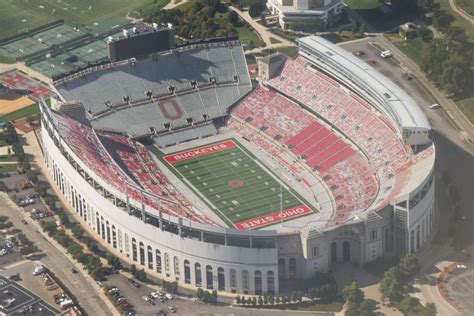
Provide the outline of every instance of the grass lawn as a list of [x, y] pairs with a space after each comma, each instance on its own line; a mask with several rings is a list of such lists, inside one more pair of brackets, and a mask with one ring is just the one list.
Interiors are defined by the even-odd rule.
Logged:
[[286, 47], [280, 47], [273, 49], [264, 49], [262, 52], [262, 54], [258, 54], [258, 56], [262, 56], [273, 53], [278, 52], [288, 56], [292, 58], [296, 57], [296, 56], [298, 52], [297, 47], [293, 47], [290, 46]]
[[14, 64], [15, 62], [16, 61], [12, 58], [6, 56], [0, 55], [0, 64]]
[[251, 40], [252, 41], [254, 45], [254, 47], [258, 47], [263, 46], [263, 42], [258, 36], [254, 30], [250, 27], [245, 24], [243, 26], [236, 28], [239, 38], [248, 48], [248, 46]]
[[321, 36], [335, 44], [342, 42], [358, 39], [364, 37], [360, 35], [349, 31], [342, 31], [341, 33], [337, 33], [325, 34]]
[[11, 121], [20, 119], [31, 115], [38, 114], [40, 113], [39, 105], [36, 103], [34, 104], [14, 112], [4, 115], [0, 115], [0, 122], [3, 121]]
[[0, 163], [3, 162], [7, 162], [16, 161], [16, 157], [13, 155], [0, 155]]
[[462, 9], [469, 14], [473, 16], [474, 16], [474, 2], [471, 0], [455, 0], [456, 5]]
[[456, 104], [469, 120], [473, 125], [474, 123], [474, 97], [469, 97], [471, 98], [467, 98], [460, 100], [456, 101]]
[[[449, 5], [449, 0], [435, 0], [440, 4], [440, 8], [446, 10], [451, 14], [452, 14], [455, 19], [455, 20], [452, 25], [460, 27], [464, 29], [467, 35], [471, 42], [474, 42], [474, 27], [468, 21], [463, 18], [459, 16], [453, 11], [451, 9]], [[466, 0], [466, 2], [470, 2], [474, 7], [474, 4], [472, 4], [472, 0]]]
[[0, 164], [0, 173], [4, 173], [16, 171], [16, 164]]
[[425, 47], [427, 44], [422, 41], [421, 38], [417, 37], [411, 40], [402, 41], [394, 43], [400, 50], [414, 61], [420, 66], [421, 66]]
[[[0, 38], [4, 38], [39, 26], [60, 19], [64, 19], [79, 25], [89, 24], [94, 21], [118, 17], [124, 17], [127, 13], [131, 12], [139, 15], [139, 12], [144, 12], [149, 11], [154, 4], [154, 0], [70, 0], [66, 1], [50, 0], [2, 0], [2, 16], [0, 22]], [[170, 0], [157, 0], [158, 5], [166, 5]]]
[[316, 302], [312, 302], [308, 304], [301, 304], [301, 306], [297, 306], [297, 310], [306, 311], [313, 311], [332, 312], [339, 312], [342, 310], [344, 303], [340, 302], [337, 302], [326, 304]]
[[[297, 193], [287, 187], [268, 170], [253, 156], [244, 149], [237, 141], [229, 140], [193, 149], [175, 153], [163, 157], [164, 161], [171, 167], [178, 176], [186, 180], [185, 183], [190, 184], [192, 189], [198, 192], [223, 220], [230, 226], [234, 226], [239, 229], [254, 229], [274, 224], [286, 219], [291, 219], [315, 212]], [[280, 189], [282, 196], [280, 200]]]
[[377, 8], [380, 6], [381, 2], [378, 0], [344, 0], [344, 3], [347, 4], [350, 8], [355, 9], [372, 9]]
[[278, 44], [282, 42], [277, 39], [272, 37], [270, 37], [270, 40], [271, 44]]

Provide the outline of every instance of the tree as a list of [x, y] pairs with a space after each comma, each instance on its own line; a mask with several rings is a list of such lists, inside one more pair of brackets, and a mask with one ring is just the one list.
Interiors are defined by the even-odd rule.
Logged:
[[400, 261], [398, 265], [399, 272], [400, 272], [403, 278], [407, 281], [411, 280], [418, 272], [419, 270], [419, 264], [414, 254], [410, 254], [405, 256], [400, 260]]
[[258, 299], [258, 305], [263, 305], [263, 300], [261, 296], [259, 296]]
[[277, 296], [276, 300], [276, 304], [280, 304], [282, 301], [280, 296]]
[[433, 34], [431, 30], [428, 27], [424, 26], [420, 26], [417, 30], [417, 35], [425, 42], [431, 42], [433, 39]]
[[270, 295], [268, 299], [269, 303], [272, 305], [276, 304], [275, 303], [275, 299], [273, 295]]
[[260, 16], [262, 12], [265, 8], [265, 2], [263, 1], [257, 0], [253, 0], [249, 8], [249, 15], [253, 18]]
[[337, 287], [333, 284], [326, 284], [321, 287], [321, 301], [326, 302], [334, 302], [337, 296]]
[[357, 283], [355, 281], [351, 283], [351, 284], [344, 287], [343, 292], [344, 299], [349, 302], [360, 304], [364, 299], [364, 293], [360, 289]]
[[[236, 298], [236, 303], [239, 304], [241, 303], [241, 299], [240, 295], [237, 295]], [[198, 293], [200, 289], [202, 292], [202, 290], [200, 287], [198, 290]]]
[[254, 296], [251, 301], [251, 303], [254, 307], [257, 303], [257, 300], [255, 296]]
[[374, 316], [376, 315], [375, 311], [377, 307], [375, 302], [372, 300], [365, 299], [360, 305], [360, 315], [369, 316]]
[[234, 26], [238, 26], [239, 22], [239, 18], [237, 13], [235, 11], [231, 11], [228, 13], [227, 20]]
[[392, 301], [397, 301], [401, 299], [403, 295], [403, 283], [400, 281], [402, 277], [397, 267], [392, 267], [386, 271], [383, 278], [380, 283], [380, 290], [382, 294], [382, 299], [388, 298]]
[[434, 12], [433, 17], [433, 24], [438, 30], [442, 32], [446, 32], [453, 22], [454, 18], [451, 14], [444, 10], [438, 10]]
[[6, 192], [8, 191], [8, 187], [6, 185], [3, 181], [0, 181], [0, 191], [2, 192]]
[[107, 260], [108, 264], [113, 268], [111, 269], [117, 270], [121, 268], [121, 264], [120, 260], [116, 257], [110, 254], [110, 255], [107, 256]]

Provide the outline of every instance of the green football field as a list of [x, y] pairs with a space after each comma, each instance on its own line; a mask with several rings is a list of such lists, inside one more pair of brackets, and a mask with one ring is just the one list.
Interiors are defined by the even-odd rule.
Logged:
[[150, 0], [0, 0], [0, 39], [26, 31], [56, 20], [63, 19], [78, 25], [90, 24], [98, 20], [109, 19], [119, 17], [125, 17], [129, 12], [131, 16], [138, 17], [142, 16], [147, 12], [153, 8], [157, 8], [163, 6], [169, 2], [169, 0]]
[[252, 229], [266, 226], [309, 214], [315, 211], [298, 194], [283, 184], [254, 157], [242, 148], [240, 144], [233, 140], [228, 140], [222, 142], [171, 154], [163, 158], [187, 184], [204, 199], [229, 226], [239, 229]]

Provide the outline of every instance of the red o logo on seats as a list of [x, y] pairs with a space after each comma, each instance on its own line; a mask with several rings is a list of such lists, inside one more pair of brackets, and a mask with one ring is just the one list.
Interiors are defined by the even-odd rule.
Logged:
[[166, 99], [164, 100], [160, 100], [158, 105], [164, 117], [169, 120], [175, 120], [180, 119], [183, 115], [183, 113], [178, 103], [173, 99]]

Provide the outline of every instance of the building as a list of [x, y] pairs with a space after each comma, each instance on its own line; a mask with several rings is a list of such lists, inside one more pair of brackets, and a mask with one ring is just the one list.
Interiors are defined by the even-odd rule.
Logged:
[[[58, 96], [50, 109], [42, 103], [42, 139], [45, 161], [58, 187], [86, 229], [104, 242], [112, 253], [143, 268], [149, 273], [188, 288], [214, 289], [222, 293], [258, 294], [277, 293], [283, 280], [312, 277], [315, 271], [329, 271], [334, 263], [366, 264], [380, 257], [416, 252], [429, 238], [433, 226], [435, 149], [430, 137], [430, 126], [422, 111], [406, 93], [376, 70], [341, 48], [319, 37], [313, 36], [298, 40], [299, 52], [297, 59], [274, 55], [259, 60], [258, 83], [250, 81], [241, 43], [235, 39], [187, 43], [140, 60], [128, 59], [80, 71], [55, 81], [53, 87]], [[233, 175], [228, 182], [217, 182], [229, 174]]]
[[290, 22], [295, 21], [314, 19], [319, 19], [325, 23], [327, 23], [330, 18], [339, 14], [342, 12], [344, 5], [342, 0], [267, 0], [266, 6], [272, 14], [278, 15], [280, 25], [282, 29], [286, 29], [286, 24]]

